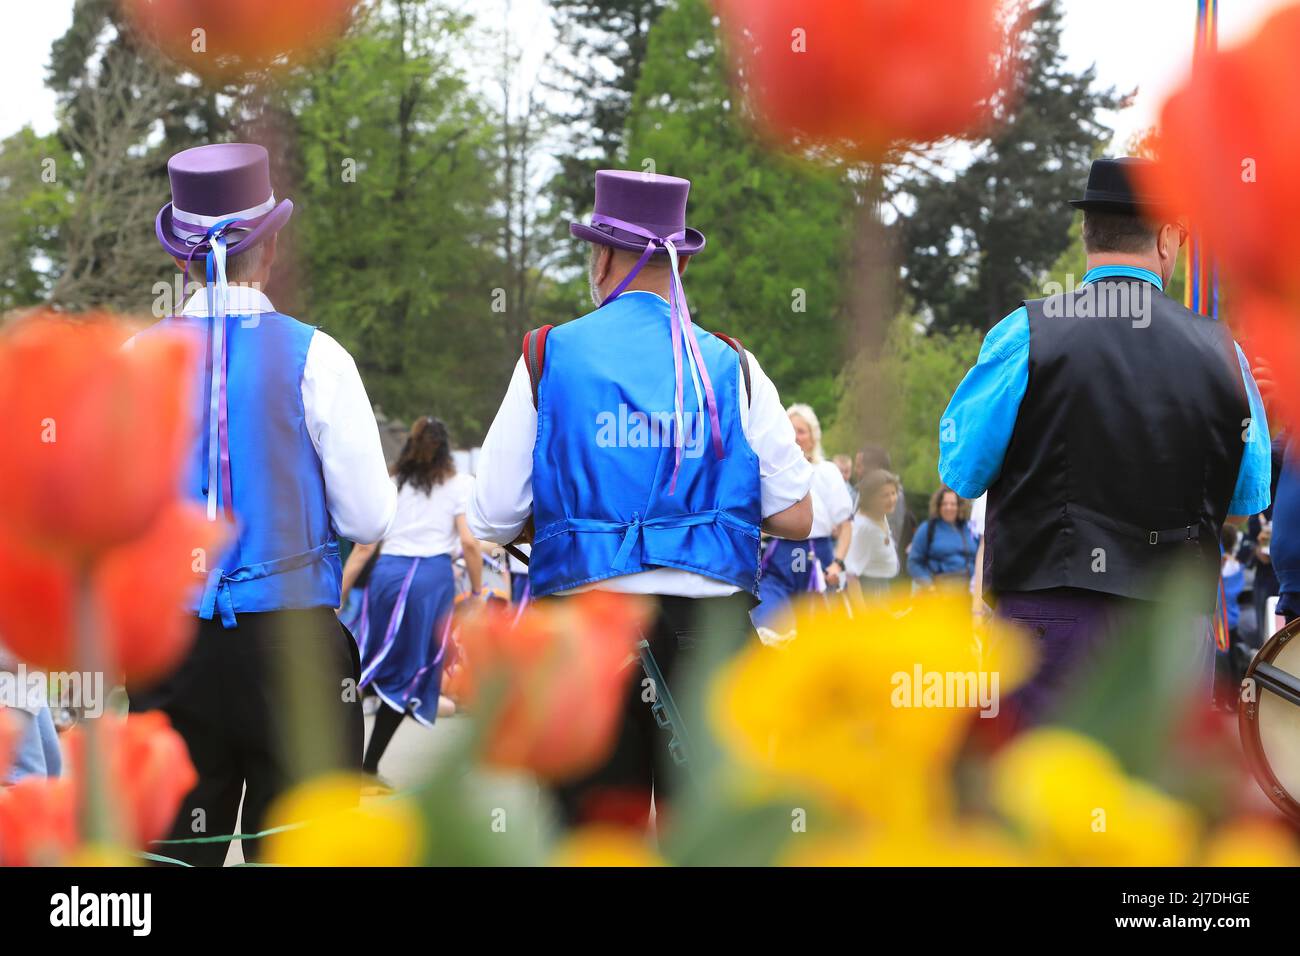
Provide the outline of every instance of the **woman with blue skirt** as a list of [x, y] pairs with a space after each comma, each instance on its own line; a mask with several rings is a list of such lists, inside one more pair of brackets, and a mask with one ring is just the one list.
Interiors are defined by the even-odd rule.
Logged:
[[381, 700], [363, 762], [364, 771], [377, 776], [380, 759], [405, 715], [431, 727], [438, 715], [443, 661], [446, 653], [455, 589], [452, 561], [455, 552], [463, 551], [474, 594], [482, 589], [482, 560], [478, 542], [469, 532], [465, 516], [473, 479], [456, 474], [446, 425], [426, 416], [415, 423], [392, 473], [398, 492], [397, 512], [390, 531], [380, 545], [355, 547], [343, 572], [344, 599], [374, 550], [380, 548], [366, 587], [356, 635], [362, 658], [361, 688], [370, 690]]
[[853, 506], [847, 487], [837, 466], [823, 455], [819, 420], [811, 407], [797, 403], [787, 409], [797, 442], [813, 469], [811, 492], [813, 521], [810, 538], [804, 542], [773, 538], [764, 543], [760, 562], [759, 603], [750, 614], [761, 640], [772, 643], [788, 638], [792, 633], [791, 600], [802, 594], [815, 594], [840, 587], [845, 575], [844, 560], [851, 543]]

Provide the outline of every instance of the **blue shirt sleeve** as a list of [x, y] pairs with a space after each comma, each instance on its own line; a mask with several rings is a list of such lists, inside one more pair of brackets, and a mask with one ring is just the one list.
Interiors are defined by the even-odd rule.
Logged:
[[954, 393], [940, 423], [939, 477], [962, 497], [973, 499], [984, 493], [999, 475], [1027, 386], [1030, 330], [1027, 310], [1022, 306], [1003, 319], [986, 335], [976, 365], [970, 369]]
[[1255, 515], [1265, 510], [1270, 505], [1272, 466], [1271, 443], [1268, 423], [1262, 400], [1245, 355], [1238, 344], [1236, 349], [1249, 401], [1250, 421], [1242, 426], [1245, 447], [1233, 496], [1227, 512], [1232, 515]]

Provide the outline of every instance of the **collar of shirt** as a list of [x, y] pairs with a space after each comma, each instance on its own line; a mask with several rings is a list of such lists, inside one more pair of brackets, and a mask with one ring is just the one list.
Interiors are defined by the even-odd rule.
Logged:
[[657, 293], [647, 290], [636, 289], [632, 290], [628, 290], [620, 294], [619, 298], [630, 295], [639, 294], [644, 294], [653, 296], [666, 304], [669, 301]]
[[[255, 287], [242, 285], [229, 285], [227, 292], [226, 315], [242, 315], [267, 314], [275, 312], [275, 308], [265, 294]], [[191, 317], [208, 317], [208, 290], [204, 288], [193, 294], [186, 303], [181, 314]]]
[[1080, 284], [1085, 285], [1104, 278], [1119, 277], [1134, 278], [1149, 282], [1156, 286], [1157, 290], [1163, 292], [1163, 284], [1159, 276], [1150, 270], [1131, 266], [1113, 265], [1115, 266], [1101, 266], [1088, 270]]

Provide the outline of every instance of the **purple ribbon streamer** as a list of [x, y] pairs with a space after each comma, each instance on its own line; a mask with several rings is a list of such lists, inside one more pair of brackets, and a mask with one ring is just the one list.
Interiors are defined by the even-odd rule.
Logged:
[[206, 244], [205, 273], [210, 331], [206, 361], [209, 401], [203, 486], [207, 497], [208, 520], [216, 520], [219, 504], [229, 518], [233, 513], [233, 504], [228, 419], [228, 379], [226, 293], [226, 233], [233, 228], [243, 228], [244, 220], [228, 219], [213, 225], [190, 250], [185, 262], [183, 288], [188, 285], [189, 268], [197, 251]]
[[685, 230], [661, 237], [638, 225], [596, 213], [591, 220], [592, 225], [606, 225], [627, 231], [647, 239], [647, 244], [635, 266], [602, 304], [607, 304], [623, 293], [658, 248], [667, 249], [671, 264], [670, 293], [669, 297], [675, 380], [674, 409], [676, 418], [675, 439], [675, 459], [668, 494], [674, 494], [684, 452], [682, 350], [684, 340], [699, 373], [704, 392], [715, 454], [719, 460], [725, 458], [721, 437], [720, 421], [713, 386], [695, 334], [679, 270], [676, 243], [685, 238]]

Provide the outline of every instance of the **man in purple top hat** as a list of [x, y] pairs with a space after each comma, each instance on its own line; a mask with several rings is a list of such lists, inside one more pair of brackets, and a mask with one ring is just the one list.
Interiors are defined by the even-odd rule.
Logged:
[[[183, 482], [185, 491], [207, 506], [209, 520], [233, 523], [234, 539], [223, 554], [206, 556], [207, 583], [191, 605], [199, 620], [195, 646], [177, 671], [155, 686], [130, 689], [133, 710], [162, 709], [185, 739], [200, 779], [177, 816], [173, 840], [233, 833], [242, 801], [242, 833], [259, 832], [269, 803], [303, 772], [360, 766], [363, 726], [356, 689], [358, 650], [334, 614], [340, 599], [339, 537], [370, 544], [384, 537], [397, 507], [373, 412], [353, 360], [333, 338], [278, 311], [262, 291], [274, 265], [277, 233], [291, 216], [293, 202], [273, 195], [266, 149], [253, 144], [218, 144], [186, 150], [168, 162], [173, 199], [156, 216], [157, 239], [187, 275], [193, 269], [204, 281], [178, 314], [144, 332], [181, 326], [205, 343], [193, 386], [196, 441]], [[288, 754], [278, 714], [289, 696], [300, 713], [323, 726], [317, 754]], [[170, 847], [167, 854], [191, 863], [219, 865], [227, 854], [224, 842]], [[251, 858], [259, 844], [247, 841], [244, 855]]]
[[[782, 537], [805, 538], [811, 525], [810, 468], [799, 449], [776, 388], [737, 341], [693, 326], [682, 281], [690, 257], [704, 250], [705, 236], [685, 223], [689, 181], [669, 176], [606, 170], [597, 172], [595, 210], [590, 224], [572, 223], [571, 234], [592, 244], [589, 281], [596, 310], [564, 325], [529, 332], [507, 393], [482, 447], [468, 519], [475, 536], [508, 545], [533, 527], [529, 574], [532, 596], [569, 595], [592, 588], [654, 596], [659, 608], [643, 660], [655, 692], [647, 694], [639, 673], [631, 680], [619, 740], [603, 766], [558, 794], [567, 821], [626, 818], [629, 810], [644, 824], [653, 798], [661, 802], [674, 786], [674, 765], [689, 760], [690, 715], [675, 714], [670, 702], [681, 655], [699, 640], [720, 642], [731, 649], [752, 638], [748, 615], [757, 592], [760, 529]], [[673, 719], [671, 736], [658, 728], [655, 711]]]

